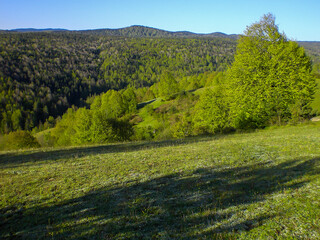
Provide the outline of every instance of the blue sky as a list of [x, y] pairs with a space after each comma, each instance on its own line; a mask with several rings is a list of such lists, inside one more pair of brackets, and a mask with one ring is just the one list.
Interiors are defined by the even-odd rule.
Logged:
[[22, 0], [0, 0], [0, 29], [29, 28], [64, 28], [72, 30], [107, 28], [119, 28], [134, 25], [148, 26], [171, 31], [180, 31], [184, 30], [199, 33], [223, 32], [229, 34], [234, 33], [238, 34], [243, 32], [247, 26], [259, 20], [263, 14], [270, 12], [276, 16], [276, 20], [281, 32], [285, 32], [290, 39], [297, 40], [320, 41], [320, 0], [245, 0], [241, 1], [229, 0], [126, 0]]

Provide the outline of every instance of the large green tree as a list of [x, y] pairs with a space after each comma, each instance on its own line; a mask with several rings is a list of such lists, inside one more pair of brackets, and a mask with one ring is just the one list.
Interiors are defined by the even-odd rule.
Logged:
[[313, 96], [315, 87], [315, 82], [311, 74], [311, 63], [309, 57], [306, 56], [304, 49], [295, 42], [289, 41], [285, 35], [280, 33], [278, 27], [275, 23], [275, 18], [271, 13], [263, 16], [259, 22], [253, 24], [247, 28], [244, 34], [239, 40], [235, 57], [235, 61], [228, 71], [230, 94], [232, 100], [231, 109], [231, 119], [235, 128], [250, 128], [263, 127], [267, 125], [271, 122], [280, 124], [291, 119], [296, 119], [308, 114], [309, 106]]

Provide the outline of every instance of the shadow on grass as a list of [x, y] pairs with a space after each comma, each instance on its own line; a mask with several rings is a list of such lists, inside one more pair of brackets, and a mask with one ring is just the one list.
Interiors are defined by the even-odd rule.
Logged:
[[105, 187], [88, 193], [84, 196], [67, 201], [60, 202], [53, 206], [27, 209], [17, 209], [13, 205], [1, 210], [1, 238], [6, 239], [15, 238], [38, 239], [187, 239], [227, 239], [234, 238], [237, 233], [250, 230], [261, 225], [266, 221], [275, 217], [275, 213], [266, 213], [252, 212], [247, 217], [243, 217], [244, 213], [250, 204], [264, 201], [268, 194], [279, 192], [284, 189], [298, 189], [307, 183], [300, 179], [306, 175], [312, 175], [319, 174], [318, 166], [320, 159], [314, 159], [305, 161], [298, 160], [274, 165], [263, 163], [241, 167], [216, 169], [210, 168], [200, 168], [186, 175], [174, 174], [152, 179], [148, 181], [124, 183], [120, 186]]
[[204, 136], [202, 137], [193, 137], [182, 139], [157, 141], [151, 142], [152, 141], [140, 142], [133, 142], [114, 144], [94, 146], [90, 146], [72, 147], [64, 149], [41, 151], [41, 149], [37, 149], [36, 151], [15, 152], [7, 153], [0, 153], [0, 168], [2, 164], [2, 166], [13, 167], [12, 165], [24, 163], [41, 161], [56, 160], [67, 158], [82, 157], [89, 155], [95, 155], [107, 153], [129, 152], [142, 150], [152, 148], [157, 148], [169, 146], [175, 146], [193, 143], [198, 142], [210, 141], [214, 139], [220, 138], [222, 136], [212, 136], [210, 137]]

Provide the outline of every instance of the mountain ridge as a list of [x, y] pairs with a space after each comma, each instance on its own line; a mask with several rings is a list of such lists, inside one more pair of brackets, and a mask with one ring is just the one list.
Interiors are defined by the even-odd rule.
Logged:
[[81, 30], [71, 30], [60, 28], [46, 28], [42, 29], [32, 28], [21, 28], [6, 30], [0, 30], [0, 31], [5, 32], [16, 32], [20, 33], [37, 32], [74, 32], [91, 34], [96, 35], [111, 36], [144, 38], [142, 37], [150, 38], [173, 37], [173, 38], [178, 37], [186, 38], [191, 37], [218, 37], [223, 38], [238, 39], [240, 35], [238, 34], [228, 34], [220, 32], [214, 32], [205, 34], [201, 33], [195, 33], [188, 31], [169, 31], [146, 26], [136, 25], [132, 25], [132, 26], [120, 28], [110, 29], [112, 28], [91, 29]]
[[[127, 37], [140, 38], [223, 38], [235, 40], [239, 39], [242, 34], [227, 34], [222, 32], [202, 33], [196, 33], [189, 31], [170, 31], [147, 26], [139, 25], [133, 25], [128, 27], [118, 28], [110, 28], [90, 29], [76, 30], [72, 30], [61, 28], [27, 28], [5, 29], [0, 29], [0, 33], [9, 33], [13, 32], [18, 33], [46, 32], [60, 32], [81, 33], [97, 35], [102, 36]], [[319, 43], [320, 41], [311, 40], [309, 41], [296, 41], [302, 44], [315, 43]]]
[[0, 31], [11, 32], [22, 32], [20, 33], [29, 32], [45, 32], [49, 31], [53, 32], [62, 31], [71, 31], [67, 29], [57, 28], [45, 28], [41, 29], [35, 28], [16, 28], [18, 29], [2, 30]]

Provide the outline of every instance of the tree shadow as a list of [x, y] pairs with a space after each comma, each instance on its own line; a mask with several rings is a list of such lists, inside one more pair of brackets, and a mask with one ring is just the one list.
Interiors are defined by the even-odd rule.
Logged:
[[248, 205], [266, 200], [267, 195], [278, 192], [284, 189], [297, 189], [308, 183], [300, 179], [306, 175], [320, 174], [318, 167], [320, 159], [305, 160], [297, 160], [276, 165], [268, 163], [253, 164], [241, 167], [227, 168], [200, 168], [186, 175], [177, 173], [153, 179], [143, 182], [130, 182], [124, 183], [120, 186], [109, 186], [92, 191], [81, 197], [58, 203], [54, 206], [23, 209], [11, 206], [1, 210], [1, 238], [6, 239], [14, 238], [41, 239], [51, 238], [56, 239], [210, 239], [217, 239], [234, 238], [237, 232], [246, 231], [261, 225], [266, 221], [276, 216], [270, 213], [244, 218], [236, 217], [246, 210]]
[[77, 158], [86, 156], [91, 155], [96, 155], [108, 153], [130, 152], [143, 150], [153, 148], [159, 148], [169, 146], [175, 146], [193, 143], [196, 142], [213, 141], [211, 140], [220, 138], [220, 136], [204, 136], [202, 137], [193, 137], [182, 139], [168, 140], [149, 142], [151, 141], [141, 142], [130, 142], [106, 145], [92, 146], [72, 147], [64, 149], [58, 149], [42, 151], [38, 148], [35, 152], [33, 151], [16, 152], [6, 153], [0, 153], [0, 167], [4, 168], [7, 167], [13, 167], [23, 163], [43, 161], [64, 159], [65, 158]]

